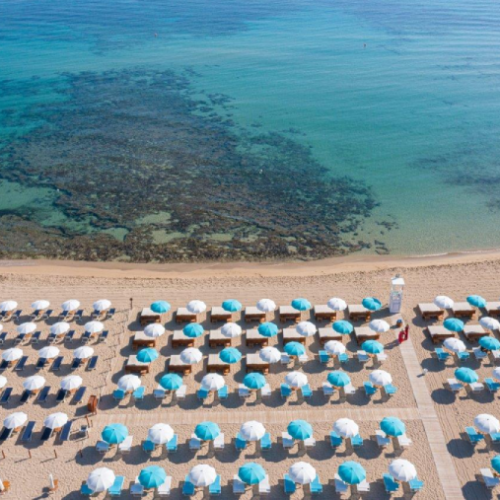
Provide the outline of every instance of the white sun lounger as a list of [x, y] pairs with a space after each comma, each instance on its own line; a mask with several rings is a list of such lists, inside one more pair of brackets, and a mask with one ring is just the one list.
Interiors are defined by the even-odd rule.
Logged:
[[378, 446], [382, 448], [383, 448], [389, 445], [391, 441], [387, 436], [382, 430], [376, 430], [375, 434]]
[[160, 497], [163, 496], [169, 496], [170, 494], [172, 481], [172, 477], [171, 476], [167, 476], [165, 482], [159, 486], [158, 485], [157, 492]]
[[237, 476], [239, 475], [234, 475], [233, 478], [233, 494], [238, 495], [244, 494], [246, 490], [246, 486], [244, 482]]
[[269, 384], [267, 384], [262, 388], [261, 393], [262, 398], [267, 398], [271, 396], [271, 388]]
[[214, 440], [214, 449], [224, 449], [225, 444], [224, 441], [224, 433], [220, 433]]
[[450, 378], [452, 379], [447, 379], [448, 384], [453, 392], [457, 392], [461, 391], [464, 387], [462, 383], [458, 382], [455, 378]]
[[269, 494], [271, 490], [270, 484], [269, 477], [267, 474], [264, 479], [259, 483], [259, 494], [264, 495]]
[[192, 450], [197, 450], [201, 449], [201, 440], [193, 433], [189, 441], [189, 449]]
[[186, 385], [182, 385], [180, 388], [175, 391], [176, 397], [178, 399], [185, 399], [187, 390], [187, 386]]
[[407, 434], [403, 434], [403, 435], [397, 437], [397, 439], [401, 447], [408, 447], [412, 444], [412, 440], [405, 435]]
[[288, 449], [292, 448], [294, 445], [294, 441], [290, 434], [286, 432], [282, 432], [282, 440], [283, 448]]
[[369, 492], [370, 490], [370, 484], [365, 480], [364, 480], [360, 483], [359, 483], [357, 488], [359, 493], [364, 492]]
[[127, 436], [123, 442], [118, 445], [118, 448], [121, 453], [129, 453], [131, 449], [133, 441], [133, 436], [129, 435], [130, 436]]
[[472, 392], [476, 393], [477, 392], [482, 392], [484, 389], [484, 384], [483, 384], [479, 382], [476, 382], [469, 384], [470, 388], [471, 388]]
[[352, 383], [347, 384], [349, 385], [344, 386], [344, 390], [346, 395], [351, 395], [355, 394], [356, 390], [356, 389], [352, 384]]
[[500, 483], [500, 478], [494, 476], [492, 472], [489, 468], [481, 468], [480, 471], [483, 480], [485, 484], [488, 489], [492, 489], [499, 485]]
[[322, 386], [323, 394], [326, 396], [331, 396], [333, 395], [335, 391], [332, 385], [328, 382], [323, 382]]
[[338, 474], [335, 474], [334, 483], [336, 492], [340, 494], [345, 493], [347, 493], [349, 488], [347, 484], [343, 481], [342, 480]]

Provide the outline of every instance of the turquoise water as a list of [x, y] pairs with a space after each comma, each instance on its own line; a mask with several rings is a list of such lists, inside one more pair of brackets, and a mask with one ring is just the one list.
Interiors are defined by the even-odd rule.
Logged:
[[[191, 100], [214, 95], [210, 112], [223, 115], [238, 138], [252, 133], [282, 134], [311, 154], [325, 180], [347, 175], [351, 181], [369, 189], [377, 206], [348, 216], [357, 223], [342, 235], [351, 242], [359, 240], [371, 243], [368, 253], [382, 248], [397, 254], [416, 254], [500, 247], [500, 87], [500, 5], [495, 1], [375, 1], [368, 3], [356, 0], [332, 2], [265, 1], [120, 1], [116, 2], [0, 1], [0, 142], [5, 160], [0, 166], [0, 214], [14, 212], [40, 227], [84, 233], [105, 232], [122, 241], [134, 230], [130, 222], [114, 215], [110, 206], [86, 210], [60, 197], [67, 187], [51, 183], [54, 170], [49, 168], [51, 148], [63, 148], [53, 137], [66, 127], [76, 135], [92, 135], [91, 123], [73, 120], [70, 112], [54, 125], [46, 108], [86, 104], [83, 86], [91, 94], [95, 79], [114, 70], [116, 80], [132, 71], [170, 71], [186, 79]], [[173, 227], [167, 214], [161, 227], [154, 226], [154, 242], [167, 242], [183, 235], [196, 235], [201, 227], [184, 220], [182, 227]], [[90, 168], [91, 157], [84, 161], [69, 148], [56, 156], [69, 159], [61, 169]], [[29, 161], [33, 170], [18, 176], [6, 153], [13, 146], [20, 165]], [[156, 211], [153, 206], [136, 211], [121, 209], [139, 225]], [[215, 244], [226, 240], [224, 231], [240, 231], [238, 227], [219, 225], [209, 236]], [[123, 90], [117, 85], [105, 87], [105, 100], [119, 99]], [[184, 137], [176, 146], [186, 155], [195, 145]], [[274, 202], [293, 212], [295, 195]], [[32, 133], [49, 122], [51, 140]], [[295, 176], [285, 160], [274, 175]], [[154, 99], [149, 99], [143, 112], [155, 120]], [[123, 118], [123, 128], [133, 128], [136, 114]], [[242, 236], [251, 241], [255, 217]], [[155, 156], [159, 165], [169, 161], [159, 150]], [[100, 148], [106, 135], [100, 123]], [[35, 148], [44, 152], [39, 166]], [[44, 186], [33, 182], [34, 171]], [[159, 212], [169, 212], [169, 201]], [[145, 142], [137, 142], [137, 155]], [[188, 91], [179, 88], [179, 99]], [[25, 154], [24, 143], [33, 149]], [[271, 162], [279, 152], [267, 156]], [[265, 163], [260, 173], [267, 176]], [[72, 97], [77, 86], [79, 98]]]

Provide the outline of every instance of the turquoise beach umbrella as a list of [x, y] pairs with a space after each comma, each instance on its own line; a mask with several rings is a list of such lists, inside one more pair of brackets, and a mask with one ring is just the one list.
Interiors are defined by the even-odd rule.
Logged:
[[150, 363], [158, 358], [159, 356], [158, 352], [154, 349], [152, 348], [143, 348], [138, 352], [137, 356], [137, 360], [142, 363]]
[[444, 321], [443, 325], [447, 330], [455, 332], [459, 332], [463, 331], [464, 327], [464, 322], [456, 318], [448, 318]]
[[482, 297], [478, 295], [471, 295], [467, 297], [467, 302], [471, 305], [478, 308], [485, 308], [486, 306], [486, 300]]
[[234, 348], [225, 348], [220, 352], [219, 356], [221, 360], [225, 363], [232, 364], [239, 362], [241, 360], [242, 356], [241, 352], [238, 349]]
[[491, 351], [496, 350], [500, 350], [500, 341], [495, 338], [487, 336], [479, 338], [479, 345], [485, 349]]
[[261, 324], [258, 328], [258, 332], [261, 336], [268, 337], [268, 338], [276, 336], [278, 333], [278, 328], [274, 323], [268, 322], [266, 322]]
[[110, 424], [104, 428], [101, 434], [102, 439], [109, 444], [119, 444], [123, 442], [128, 436], [128, 431], [127, 427], [121, 424]]
[[378, 354], [383, 353], [384, 349], [384, 345], [379, 342], [374, 340], [369, 340], [362, 343], [361, 348], [366, 352], [370, 354]]
[[307, 421], [301, 420], [295, 420], [290, 422], [287, 428], [287, 430], [291, 437], [298, 440], [302, 440], [302, 441], [311, 437], [313, 433], [312, 427]]
[[180, 388], [183, 384], [183, 380], [181, 376], [176, 373], [168, 373], [163, 375], [159, 382], [162, 387], [166, 390], [176, 390]]
[[245, 483], [249, 485], [257, 484], [264, 480], [266, 476], [266, 472], [261, 465], [256, 463], [251, 462], [245, 464], [239, 468], [238, 473], [238, 477]]
[[362, 466], [358, 463], [353, 461], [347, 461], [340, 465], [338, 469], [338, 474], [343, 481], [348, 484], [358, 484], [366, 479], [366, 472]]
[[225, 311], [230, 312], [237, 312], [241, 310], [242, 309], [242, 305], [238, 300], [232, 299], [228, 299], [230, 300], [226, 300], [222, 303], [222, 307]]
[[262, 374], [258, 373], [250, 373], [244, 376], [243, 383], [247, 388], [255, 390], [260, 389], [262, 389], [266, 384], [266, 380], [264, 376]]
[[204, 441], [210, 441], [216, 439], [220, 434], [220, 428], [215, 422], [206, 421], [197, 425], [195, 429], [195, 435], [200, 439]]
[[333, 330], [339, 333], [344, 335], [352, 333], [354, 328], [352, 324], [350, 322], [343, 320], [338, 320], [333, 323]]
[[195, 338], [199, 337], [204, 334], [204, 329], [202, 325], [195, 323], [190, 323], [183, 328], [183, 334], [188, 337], [191, 338]]
[[336, 387], [343, 387], [349, 385], [351, 382], [350, 378], [345, 372], [339, 371], [333, 371], [328, 374], [328, 375], [327, 379], [330, 384]]
[[166, 313], [171, 310], [171, 306], [168, 302], [161, 300], [160, 301], [156, 301], [151, 304], [150, 309], [154, 312], [160, 314]]
[[381, 421], [380, 426], [381, 430], [387, 435], [397, 437], [405, 434], [406, 432], [405, 424], [399, 419], [395, 417], [386, 417]]
[[162, 485], [165, 481], [167, 476], [165, 470], [158, 466], [154, 465], [142, 469], [139, 475], [138, 479], [140, 484], [146, 489], [156, 488]]
[[284, 348], [285, 352], [291, 356], [300, 356], [304, 354], [305, 354], [305, 348], [302, 344], [298, 342], [293, 341], [288, 343], [287, 343]]
[[293, 300], [292, 300], [291, 304], [293, 308], [299, 311], [305, 311], [311, 309], [311, 304], [307, 299], [303, 298], [297, 298]]
[[500, 455], [497, 455], [491, 459], [491, 465], [496, 472], [500, 473]]
[[371, 311], [376, 311], [382, 308], [382, 304], [379, 300], [374, 297], [367, 297], [362, 300], [362, 306]]
[[470, 384], [471, 383], [477, 382], [479, 378], [477, 373], [473, 370], [469, 368], [463, 367], [456, 369], [454, 373], [455, 377], [460, 381], [464, 383]]

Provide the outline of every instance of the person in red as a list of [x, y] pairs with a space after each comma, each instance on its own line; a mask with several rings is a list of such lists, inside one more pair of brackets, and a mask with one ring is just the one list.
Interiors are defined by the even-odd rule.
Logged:
[[400, 344], [405, 340], [404, 336], [405, 338], [405, 330], [401, 330], [399, 333], [398, 338], [398, 343]]

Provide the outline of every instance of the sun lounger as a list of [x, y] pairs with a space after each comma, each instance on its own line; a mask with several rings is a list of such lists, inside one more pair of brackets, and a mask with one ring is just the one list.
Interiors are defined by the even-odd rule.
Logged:
[[342, 437], [338, 435], [335, 431], [330, 431], [330, 444], [332, 448], [336, 448], [342, 445], [343, 441]]
[[39, 358], [35, 366], [36, 369], [43, 369], [47, 363], [47, 358]]
[[425, 483], [417, 478], [415, 478], [411, 480], [410, 479], [409, 484], [411, 492], [415, 492], [419, 491], [423, 488], [424, 484]]
[[489, 435], [491, 440], [494, 444], [498, 444], [500, 441], [500, 433], [490, 433]]
[[432, 319], [442, 319], [444, 316], [444, 310], [440, 308], [433, 303], [419, 303], [418, 308], [421, 315], [425, 320]]
[[[479, 347], [475, 347], [474, 349], [473, 347], [473, 353], [476, 359], [478, 360], [482, 360], [488, 357], [488, 356], [487, 352], [481, 350]], [[462, 354], [461, 352], [460, 354]]]
[[358, 484], [358, 492], [360, 493], [369, 492], [370, 490], [370, 484], [365, 480], [362, 481], [362, 482]]
[[267, 451], [271, 450], [272, 445], [272, 441], [271, 436], [269, 432], [265, 432], [267, 433], [262, 437], [260, 442], [261, 444], [261, 450], [263, 451]]
[[377, 388], [373, 386], [373, 384], [369, 381], [365, 381], [363, 384], [364, 389], [367, 396], [369, 397], [373, 395], [377, 392]]
[[363, 444], [363, 439], [358, 433], [357, 435], [351, 438], [351, 443], [354, 448], [358, 448], [362, 446]]
[[91, 338], [93, 334], [90, 332], [86, 331], [82, 334], [81, 338], [81, 342], [85, 344], [90, 342]]
[[332, 385], [328, 382], [323, 382], [322, 385], [322, 390], [325, 397], [329, 397], [333, 395], [335, 392], [335, 390]]
[[403, 435], [397, 437], [398, 442], [401, 447], [404, 448], [408, 447], [412, 444], [412, 440], [405, 435], [407, 434], [403, 434]]
[[197, 398], [203, 401], [208, 398], [209, 392], [209, 391], [203, 388], [200, 388], [197, 392]]
[[385, 488], [386, 493], [393, 493], [398, 491], [400, 486], [400, 484], [396, 481], [393, 478], [390, 474], [383, 474], [383, 480]]
[[472, 382], [474, 383], [470, 383], [469, 386], [473, 393], [475, 393], [482, 392], [484, 389], [484, 384], [483, 384], [479, 382]]
[[53, 371], [59, 371], [61, 366], [64, 359], [64, 356], [58, 356], [54, 361], [51, 366], [50, 369]]
[[84, 311], [83, 309], [79, 309], [74, 316], [75, 320], [78, 322], [80, 322], [81, 321], [83, 317]]
[[244, 494], [246, 489], [246, 486], [244, 482], [236, 475], [234, 475], [233, 478], [233, 494], [237, 495]]
[[0, 335], [0, 345], [3, 345], [8, 335], [8, 332], [2, 332]]
[[199, 450], [201, 447], [201, 440], [193, 433], [191, 436], [189, 443], [189, 449], [192, 450]]
[[13, 428], [9, 428], [3, 427], [2, 431], [0, 434], [0, 441], [4, 441], [10, 438], [13, 434], [14, 430]]
[[87, 371], [91, 371], [95, 369], [97, 365], [98, 360], [98, 356], [94, 356], [92, 357], [91, 357], [87, 365]]
[[388, 355], [384, 352], [382, 353], [375, 354], [375, 357], [378, 362], [378, 363], [382, 363], [386, 361], [388, 359]]
[[28, 356], [22, 356], [16, 365], [14, 369], [16, 371], [23, 371], [28, 359]]
[[14, 339], [15, 345], [20, 344], [27, 338], [27, 334], [21, 333], [22, 334], [18, 334], [16, 338]]
[[9, 387], [5, 388], [0, 399], [0, 404], [5, 404], [9, 402], [13, 389], [12, 387]]
[[470, 353], [466, 351], [462, 351], [464, 352], [460, 352], [456, 353], [457, 359], [459, 362], [467, 360], [470, 358]]
[[247, 444], [246, 440], [242, 437], [240, 433], [238, 433], [235, 439], [235, 447], [237, 451], [241, 451], [245, 449], [247, 445]]
[[132, 397], [137, 401], [140, 400], [144, 400], [145, 388], [144, 386], [140, 386], [132, 393]]
[[307, 448], [311, 448], [316, 446], [316, 439], [312, 437], [311, 437], [304, 440], [304, 446]]
[[175, 391], [176, 398], [180, 400], [183, 399], [185, 399], [187, 390], [187, 386], [186, 385], [182, 385], [180, 388]]
[[39, 403], [43, 403], [46, 401], [50, 391], [50, 387], [48, 386], [44, 386], [38, 395], [37, 402]]
[[213, 442], [214, 446], [214, 449], [218, 450], [219, 449], [224, 449], [225, 445], [224, 438], [224, 433], [220, 433], [214, 440]]
[[289, 384], [282, 383], [280, 386], [280, 391], [282, 398], [286, 399], [287, 398], [292, 395], [292, 389], [287, 385]]
[[486, 378], [485, 381], [486, 386], [491, 393], [496, 393], [500, 388], [500, 383], [496, 382], [491, 378]]
[[9, 366], [9, 362], [5, 360], [2, 360], [1, 364], [0, 362], [0, 369], [1, 371], [6, 370]]
[[282, 432], [282, 444], [284, 449], [289, 449], [293, 447], [295, 443], [295, 441], [292, 437], [288, 432]]
[[151, 441], [148, 439], [144, 441], [143, 442], [142, 446], [143, 450], [147, 453], [150, 453], [154, 451], [156, 449], [156, 445]]
[[65, 334], [64, 339], [65, 342], [69, 342], [71, 343], [73, 341], [75, 333], [75, 330], [70, 330]]
[[320, 350], [318, 354], [320, 363], [324, 364], [328, 364], [331, 360], [331, 358], [329, 355], [327, 351], [321, 350]]
[[187, 475], [186, 474], [183, 486], [182, 491], [183, 496], [192, 496], [194, 495], [196, 490], [194, 484], [189, 481], [189, 476]]
[[292, 480], [288, 474], [284, 474], [284, 490], [285, 494], [291, 495], [295, 493], [296, 489], [296, 485], [294, 481]]
[[74, 370], [79, 368], [83, 362], [83, 360], [79, 358], [74, 358], [72, 363], [71, 366], [71, 370]]
[[429, 335], [431, 339], [434, 344], [442, 342], [444, 339], [449, 338], [455, 337], [455, 333], [448, 330], [443, 326], [430, 326], [427, 328]]
[[101, 454], [105, 454], [110, 449], [110, 445], [106, 442], [102, 441], [98, 441], [96, 444], [96, 450]]
[[308, 383], [301, 388], [303, 397], [305, 398], [309, 398], [312, 397], [312, 390]]
[[220, 495], [221, 493], [221, 476], [217, 475], [215, 480], [209, 487], [209, 495]]
[[377, 443], [380, 448], [384, 448], [390, 444], [391, 440], [387, 436], [382, 430], [375, 430], [375, 435]]
[[451, 354], [443, 349], [441, 348], [435, 348], [434, 351], [438, 360], [444, 362], [450, 358]]
[[14, 323], [18, 323], [20, 320], [22, 314], [22, 310], [17, 310], [12, 316], [12, 321], [13, 319]]
[[334, 479], [334, 483], [336, 492], [339, 494], [347, 493], [349, 489], [348, 485], [343, 481], [342, 480], [338, 474], [335, 474]]
[[57, 336], [55, 333], [49, 333], [47, 340], [48, 344], [52, 344], [56, 342]]
[[31, 343], [34, 344], [40, 343], [39, 342], [41, 334], [41, 331], [37, 331], [32, 335], [31, 339]]
[[83, 482], [80, 489], [80, 494], [83, 496], [87, 496], [89, 497], [95, 494], [94, 491], [89, 488], [86, 482]]
[[281, 354], [281, 358], [280, 362], [282, 365], [286, 365], [290, 364], [291, 360], [291, 357], [286, 353], [282, 352]]
[[464, 387], [462, 383], [458, 382], [455, 378], [450, 378], [452, 379], [447, 379], [447, 382], [452, 392], [457, 392], [461, 391]]
[[133, 435], [128, 435], [123, 442], [118, 445], [118, 448], [119, 452], [124, 453], [122, 454], [128, 453], [131, 451], [133, 440]]
[[125, 391], [121, 389], [116, 389], [115, 391], [114, 389], [112, 396], [114, 400], [119, 401], [123, 400], [125, 397]]
[[76, 404], [81, 402], [86, 391], [86, 387], [84, 386], [80, 386], [77, 390], [72, 400], [73, 404]]
[[21, 396], [20, 401], [21, 403], [25, 403], [29, 398], [31, 394], [31, 391], [27, 390], [24, 390]]
[[397, 391], [397, 387], [391, 384], [388, 384], [384, 386], [384, 388], [386, 395], [390, 396], [394, 395]]
[[31, 440], [33, 433], [34, 428], [37, 422], [33, 421], [29, 421], [27, 425], [24, 428], [20, 438], [21, 442], [27, 442], [31, 441]]
[[363, 363], [368, 362], [370, 358], [364, 350], [358, 350], [356, 354], [357, 357], [359, 362]]
[[318, 474], [315, 479], [310, 483], [310, 490], [313, 495], [315, 494], [319, 494], [323, 492], [323, 487], [320, 481], [319, 476]]
[[100, 333], [98, 341], [106, 343], [109, 335], [109, 331], [107, 330], [105, 330]]
[[177, 451], [178, 447], [178, 435], [176, 434], [174, 434], [172, 438], [166, 443], [166, 449], [168, 453], [172, 453]]
[[112, 319], [114, 316], [116, 312], [116, 308], [110, 308], [107, 312], [106, 319]]
[[167, 476], [164, 482], [159, 487], [158, 485], [157, 492], [158, 496], [162, 497], [169, 496], [170, 494], [171, 489], [172, 477], [171, 476]]
[[121, 496], [123, 486], [125, 481], [125, 477], [123, 476], [116, 476], [113, 484], [108, 490], [108, 494], [111, 496]]
[[52, 437], [54, 430], [47, 427], [44, 427], [41, 438], [41, 441], [47, 441]]
[[138, 497], [142, 497], [144, 494], [144, 488], [140, 483], [138, 479], [138, 477], [137, 476], [134, 482], [130, 488], [130, 494], [133, 496]]
[[46, 310], [44, 314], [43, 314], [41, 319], [49, 319], [53, 312], [53, 309], [50, 309]]
[[465, 429], [467, 436], [471, 444], [476, 444], [484, 440], [484, 436], [476, 431], [476, 430], [473, 426], [469, 426], [465, 428]]
[[271, 388], [269, 384], [265, 384], [265, 385], [261, 390], [261, 394], [262, 398], [268, 398], [271, 396], [272, 392]]
[[59, 402], [63, 401], [66, 397], [68, 393], [69, 392], [63, 389], [59, 389], [59, 390], [56, 396], [56, 401]]
[[228, 395], [228, 387], [226, 384], [225, 386], [218, 390], [218, 395], [219, 399], [224, 400], [222, 399], [227, 399]]
[[344, 390], [346, 395], [352, 395], [356, 393], [356, 388], [351, 384], [353, 383], [350, 383], [345, 386], [344, 385]]
[[484, 483], [488, 489], [492, 489], [499, 485], [500, 483], [500, 478], [497, 477], [493, 475], [492, 471], [488, 468], [483, 468], [479, 470], [481, 471], [480, 472]]
[[70, 420], [63, 426], [60, 436], [60, 439], [62, 442], [69, 441], [71, 433], [73, 422], [74, 421]]

